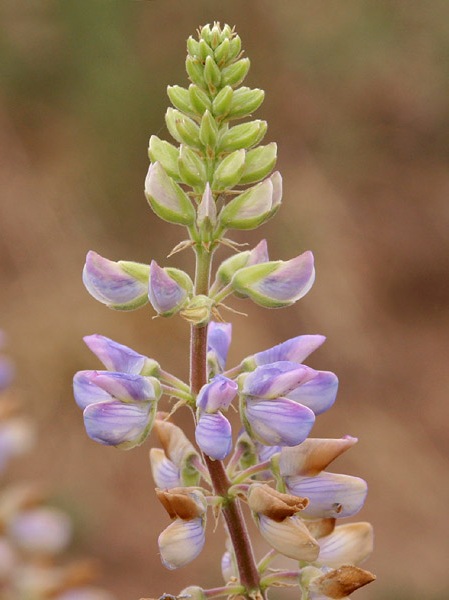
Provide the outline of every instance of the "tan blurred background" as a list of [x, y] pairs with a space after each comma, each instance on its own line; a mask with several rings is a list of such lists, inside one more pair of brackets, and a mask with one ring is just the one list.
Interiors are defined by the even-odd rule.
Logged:
[[40, 444], [31, 457], [17, 462], [9, 478], [34, 477], [51, 487], [56, 502], [69, 510], [78, 525], [74, 553], [98, 557], [104, 564], [103, 582], [123, 600], [178, 591], [187, 584], [217, 585], [221, 535], [208, 530], [209, 549], [189, 567], [171, 574], [159, 564], [156, 535], [169, 522], [154, 497], [147, 456], [149, 444], [128, 453], [102, 447], [88, 440], [70, 389], [74, 371], [100, 365], [82, 344], [82, 335], [99, 332], [158, 359], [166, 368], [186, 377], [188, 330], [181, 320], [152, 320], [150, 309], [127, 314], [114, 313], [94, 301], [83, 288], [80, 275], [86, 251], [92, 248], [110, 259], [151, 260], [192, 269], [188, 253], [166, 261], [165, 255], [182, 237], [182, 229], [158, 221], [147, 206], [142, 191], [148, 163], [145, 149], [151, 132], [168, 139], [164, 121], [167, 85], [187, 82], [183, 69], [186, 38], [201, 24], [217, 20], [236, 26], [252, 64], [247, 85], [266, 89], [266, 100], [257, 115], [270, 121], [266, 141], [277, 141], [285, 188], [284, 207], [275, 220], [249, 236], [251, 243], [267, 236], [272, 257], [286, 259], [310, 248], [316, 256], [317, 282], [307, 297], [288, 310], [268, 312], [239, 301], [233, 307], [250, 313], [249, 318], [235, 317], [231, 361], [300, 333], [324, 333], [329, 341], [309, 361], [312, 366], [336, 371], [342, 381], [336, 406], [318, 420], [314, 436], [358, 435], [360, 442], [337, 466], [339, 470], [365, 477], [371, 492], [360, 518], [374, 523], [377, 549], [366, 566], [378, 574], [378, 582], [354, 596], [360, 600], [442, 600], [448, 597], [447, 564], [449, 553], [447, 434], [449, 283], [449, 167], [449, 5], [446, 1], [322, 0], [231, 0], [224, 2], [205, 0], [2, 0], [0, 7], [0, 189], [0, 325], [10, 338], [9, 351], [19, 367], [16, 392], [39, 427]]

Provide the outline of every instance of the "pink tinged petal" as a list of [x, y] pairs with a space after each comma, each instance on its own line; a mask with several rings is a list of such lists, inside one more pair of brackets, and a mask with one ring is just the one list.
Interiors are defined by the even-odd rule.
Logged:
[[291, 494], [309, 498], [309, 504], [303, 511], [304, 516], [312, 518], [339, 518], [352, 516], [358, 513], [364, 504], [367, 494], [367, 484], [363, 479], [352, 476], [324, 472], [314, 477], [307, 477], [293, 476], [285, 479], [288, 490]]
[[269, 261], [269, 257], [268, 252], [267, 243], [265, 239], [263, 239], [251, 250], [246, 266], [252, 266], [252, 265], [264, 263]]
[[319, 540], [320, 549], [320, 553], [316, 564], [337, 568], [344, 564], [358, 564], [362, 562], [372, 553], [373, 547], [373, 529], [370, 523], [363, 522], [338, 526], [334, 529], [333, 533]]
[[306, 366], [286, 361], [281, 361], [275, 363], [264, 365], [255, 369], [252, 373], [246, 374], [240, 377], [243, 382], [241, 386], [241, 394], [248, 396], [252, 396], [262, 398], [274, 398], [285, 395], [312, 377], [313, 371]]
[[175, 465], [165, 454], [164, 450], [157, 448], [151, 448], [150, 453], [150, 462], [153, 479], [157, 487], [161, 489], [169, 489], [181, 486], [182, 484], [180, 474], [180, 468]]
[[307, 528], [301, 519], [295, 516], [288, 517], [282, 521], [276, 521], [264, 515], [258, 514], [257, 520], [260, 533], [269, 544], [276, 550], [285, 556], [297, 560], [310, 562], [317, 559], [319, 551], [319, 546], [317, 542], [310, 534]]
[[187, 297], [187, 290], [182, 287], [177, 281], [168, 274], [166, 270], [162, 268], [153, 260], [150, 266], [150, 274], [148, 294], [150, 302], [157, 313], [166, 316], [170, 316], [179, 310], [184, 303]]
[[196, 217], [196, 213], [191, 201], [185, 192], [167, 174], [159, 162], [150, 165], [145, 181], [145, 194], [152, 209], [159, 217], [169, 222], [188, 226], [192, 225]]
[[167, 569], [173, 570], [186, 565], [196, 558], [200, 554], [205, 542], [205, 535], [203, 518], [196, 518], [188, 521], [177, 519], [168, 526], [160, 535], [158, 539], [159, 548], [162, 562]]
[[243, 418], [246, 423], [249, 434], [258, 441], [269, 446], [296, 446], [305, 440], [309, 434], [315, 421], [315, 415], [311, 410], [285, 398], [279, 398], [275, 400], [254, 400], [248, 399], [243, 410]]
[[140, 374], [145, 366], [147, 358], [124, 345], [118, 343], [102, 335], [94, 334], [83, 338], [85, 343], [89, 348], [100, 360], [109, 371], [117, 371], [132, 374]]
[[302, 363], [309, 355], [323, 344], [326, 338], [321, 335], [302, 335], [290, 339], [271, 348], [255, 354], [253, 358], [257, 366], [279, 361], [288, 361]]
[[146, 402], [158, 400], [161, 395], [160, 383], [155, 378], [129, 374], [104, 371], [92, 371], [90, 377], [92, 383], [106, 392], [113, 398], [119, 399], [124, 402]]
[[264, 462], [271, 459], [275, 454], [281, 451], [282, 447], [280, 446], [267, 446], [258, 442], [255, 442], [255, 446], [259, 460], [260, 462]]
[[20, 512], [10, 523], [8, 527], [8, 533], [20, 549], [30, 552], [44, 554], [57, 554], [66, 548], [70, 542], [72, 531], [72, 527], [69, 517], [64, 513], [56, 509], [44, 508], [37, 508]]
[[213, 413], [221, 409], [227, 410], [237, 393], [238, 387], [236, 382], [222, 375], [216, 375], [210, 382], [202, 387], [197, 397], [196, 404], [201, 410], [209, 413]]
[[75, 374], [73, 381], [73, 388], [75, 401], [80, 408], [84, 410], [88, 405], [100, 402], [111, 400], [111, 395], [106, 391], [97, 386], [93, 381], [92, 377], [93, 371], [80, 371]]
[[94, 298], [112, 308], [123, 310], [131, 310], [146, 304], [147, 300], [147, 287], [145, 283], [125, 271], [119, 263], [107, 259], [90, 250], [87, 255], [83, 273], [83, 282], [87, 290]]
[[280, 455], [279, 464], [280, 473], [282, 477], [293, 476], [299, 475], [304, 477], [317, 475], [327, 467], [330, 463], [347, 450], [357, 443], [358, 439], [347, 435], [339, 439], [309, 438], [301, 444], [296, 447], [290, 448], [283, 448]]
[[206, 455], [216, 460], [222, 460], [231, 453], [232, 445], [232, 431], [230, 423], [222, 413], [218, 412], [214, 414], [204, 413], [201, 415], [195, 430], [195, 437], [198, 445]]
[[156, 404], [128, 404], [117, 401], [110, 401], [90, 405], [85, 409], [83, 414], [86, 431], [91, 439], [101, 444], [119, 447], [126, 449], [131, 448], [142, 443], [146, 438], [150, 430], [154, 416]]
[[208, 327], [207, 339], [208, 353], [213, 353], [217, 360], [219, 366], [222, 371], [225, 367], [229, 347], [231, 342], [232, 328], [232, 323], [219, 323], [211, 320]]
[[288, 393], [287, 397], [311, 409], [317, 416], [330, 408], [334, 404], [338, 389], [338, 378], [334, 373], [325, 371], [317, 371], [315, 377], [299, 386], [294, 390]]

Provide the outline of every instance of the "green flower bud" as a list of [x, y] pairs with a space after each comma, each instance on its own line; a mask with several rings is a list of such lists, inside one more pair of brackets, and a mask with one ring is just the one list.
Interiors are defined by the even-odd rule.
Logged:
[[189, 87], [189, 94], [190, 102], [197, 114], [202, 115], [207, 110], [211, 110], [212, 104], [206, 92], [196, 85], [192, 84]]
[[175, 108], [186, 114], [190, 116], [195, 116], [196, 114], [191, 104], [190, 99], [189, 91], [181, 86], [176, 85], [167, 87], [167, 92], [171, 102]]
[[196, 216], [195, 210], [189, 198], [179, 185], [174, 182], [167, 174], [160, 163], [156, 162], [150, 166], [145, 182], [145, 195], [153, 211], [162, 219], [172, 223], [189, 226], [193, 224]]
[[185, 66], [190, 79], [193, 83], [204, 89], [206, 88], [206, 85], [203, 74], [203, 67], [200, 61], [196, 58], [192, 58], [191, 56], [187, 56]]
[[212, 299], [204, 295], [197, 295], [199, 296], [194, 296], [180, 312], [179, 314], [190, 323], [199, 327], [207, 325], [211, 318], [211, 314], [214, 303]]
[[222, 71], [221, 76], [221, 80], [222, 86], [229, 85], [233, 87], [237, 87], [245, 78], [248, 72], [250, 66], [250, 62], [248, 58], [244, 58], [226, 67]]
[[218, 128], [215, 120], [212, 116], [208, 109], [204, 114], [201, 121], [199, 132], [199, 138], [203, 145], [211, 148], [215, 148], [217, 142], [218, 134]]
[[199, 127], [194, 121], [177, 110], [172, 108], [167, 108], [165, 119], [166, 121], [167, 127], [170, 133], [175, 140], [182, 144], [183, 143], [196, 148], [201, 148], [201, 143], [199, 139]]
[[217, 221], [216, 204], [210, 188], [209, 183], [207, 183], [202, 199], [197, 210], [197, 224], [199, 229], [205, 229], [211, 232], [215, 228]]
[[230, 283], [235, 273], [240, 269], [246, 266], [251, 253], [249, 250], [247, 251], [241, 252], [231, 256], [222, 262], [217, 270], [216, 275], [216, 281], [221, 283], [224, 286]]
[[277, 146], [274, 142], [267, 145], [252, 149], [246, 153], [244, 170], [239, 183], [242, 184], [247, 184], [254, 183], [261, 180], [269, 174], [275, 166], [277, 157]]
[[183, 182], [192, 187], [195, 187], [201, 184], [204, 185], [207, 176], [204, 162], [198, 154], [187, 146], [181, 144], [178, 164], [179, 168], [179, 172]]
[[225, 131], [221, 137], [218, 146], [218, 152], [223, 152], [235, 150], [243, 148], [249, 148], [259, 143], [263, 138], [267, 130], [267, 125], [266, 121], [256, 120], [250, 122], [235, 126]]
[[217, 48], [214, 52], [214, 57], [216, 62], [218, 66], [222, 66], [225, 64], [229, 54], [230, 48], [230, 40], [226, 37]]
[[199, 57], [200, 55], [199, 42], [192, 37], [190, 35], [187, 41], [187, 50], [189, 54], [193, 57]]
[[220, 84], [221, 80], [221, 72], [219, 68], [212, 57], [213, 56], [209, 56], [205, 59], [204, 74], [204, 79], [209, 88], [210, 92], [214, 93]]
[[228, 85], [222, 88], [213, 101], [212, 106], [213, 115], [223, 117], [227, 115], [229, 111], [231, 106], [231, 102], [234, 92], [231, 86]]
[[148, 154], [152, 163], [159, 162], [167, 174], [178, 182], [180, 178], [178, 166], [179, 149], [168, 142], [161, 139], [154, 135], [151, 135], [149, 143], [149, 149]]
[[199, 55], [203, 62], [204, 61], [205, 61], [207, 57], [212, 57], [213, 59], [214, 53], [213, 51], [208, 44], [203, 38], [199, 42]]
[[232, 60], [236, 58], [240, 54], [241, 50], [241, 38], [237, 35], [231, 39], [230, 42], [230, 48], [228, 58], [228, 60]]
[[199, 37], [209, 43], [211, 42], [211, 28], [209, 24], [207, 24], [201, 28], [200, 35]]
[[245, 151], [242, 149], [231, 153], [222, 160], [218, 165], [215, 171], [212, 184], [212, 189], [215, 191], [222, 191], [231, 188], [239, 182], [244, 167], [245, 157]]
[[251, 89], [247, 87], [243, 87], [236, 90], [233, 97], [229, 111], [229, 118], [242, 118], [248, 116], [258, 109], [264, 99], [265, 94], [263, 90], [257, 89]]
[[197, 586], [189, 586], [181, 591], [177, 598], [184, 598], [187, 600], [206, 600], [207, 597], [203, 589]]
[[226, 228], [243, 229], [247, 230], [256, 228], [271, 217], [280, 205], [282, 193], [282, 186], [279, 182], [280, 175], [278, 173], [276, 177], [270, 178], [259, 184], [247, 190], [235, 198], [224, 207], [219, 216], [220, 224]]

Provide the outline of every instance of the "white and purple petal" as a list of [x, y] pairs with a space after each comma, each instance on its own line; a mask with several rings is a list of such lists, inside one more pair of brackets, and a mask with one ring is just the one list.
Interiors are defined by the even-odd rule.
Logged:
[[89, 348], [100, 360], [109, 371], [123, 372], [136, 375], [141, 373], [145, 365], [147, 358], [128, 347], [118, 343], [104, 336], [96, 334], [83, 337], [85, 343]]
[[162, 268], [153, 260], [150, 266], [150, 273], [148, 295], [150, 302], [157, 313], [164, 316], [170, 316], [179, 310], [184, 303], [188, 294], [187, 290], [182, 286], [163, 268]]
[[93, 380], [92, 374], [96, 372], [89, 370], [81, 371], [76, 373], [73, 379], [73, 388], [75, 401], [80, 408], [84, 410], [88, 405], [97, 403], [107, 401], [112, 399], [111, 395], [106, 391], [96, 385]]
[[319, 546], [317, 542], [311, 535], [303, 521], [299, 517], [295, 516], [288, 517], [281, 521], [276, 521], [262, 514], [257, 514], [257, 522], [260, 533], [269, 544], [276, 550], [283, 555], [295, 560], [306, 561], [313, 561], [317, 558], [319, 551]]
[[18, 547], [22, 550], [29, 552], [43, 554], [57, 554], [66, 548], [70, 542], [72, 531], [71, 521], [67, 515], [61, 511], [57, 509], [45, 507], [39, 507], [20, 512], [12, 519], [8, 525], [8, 533]]
[[180, 486], [182, 485], [180, 472], [180, 468], [178, 467], [168, 458], [163, 450], [159, 448], [150, 448], [150, 462], [153, 479], [157, 487], [161, 489], [169, 489]]
[[258, 441], [267, 446], [296, 446], [305, 440], [311, 431], [315, 418], [313, 411], [286, 398], [279, 398], [275, 400], [264, 400], [248, 398], [242, 402], [243, 419], [251, 436]]
[[298, 476], [286, 477], [285, 481], [290, 494], [309, 498], [309, 504], [303, 511], [304, 516], [312, 518], [339, 518], [352, 516], [358, 513], [364, 504], [367, 493], [367, 484], [363, 479], [353, 476], [323, 472], [313, 477], [304, 477]]
[[92, 371], [90, 377], [92, 383], [106, 392], [112, 397], [120, 400], [124, 402], [146, 402], [158, 400], [161, 394], [160, 384], [155, 378], [129, 374], [105, 371]]
[[260, 398], [276, 398], [287, 394], [311, 377], [311, 369], [303, 365], [286, 361], [280, 361], [257, 367], [253, 372], [240, 376], [243, 382], [241, 386], [241, 393], [246, 396], [252, 396]]
[[203, 411], [212, 413], [222, 409], [226, 410], [230, 405], [237, 393], [238, 387], [236, 382], [222, 375], [216, 375], [211, 381], [202, 387], [197, 397], [196, 403], [197, 407]]
[[195, 437], [198, 445], [206, 455], [216, 460], [222, 460], [228, 456], [232, 448], [232, 431], [230, 423], [222, 413], [218, 412], [213, 414], [207, 413], [203, 413], [200, 417], [195, 430]]
[[344, 564], [358, 564], [362, 562], [372, 553], [374, 537], [372, 525], [367, 522], [360, 522], [337, 526], [331, 534], [318, 540], [320, 547], [320, 553], [316, 564], [330, 567], [337, 568]]
[[177, 519], [170, 524], [159, 536], [158, 541], [162, 562], [166, 568], [173, 570], [186, 565], [196, 558], [200, 554], [205, 542], [204, 519], [200, 517], [188, 521]]
[[334, 404], [338, 389], [338, 378], [334, 373], [326, 371], [315, 371], [316, 375], [311, 379], [302, 384], [287, 394], [287, 397], [311, 409], [317, 415], [326, 411]]
[[150, 431], [155, 411], [156, 404], [139, 404], [123, 403], [119, 401], [111, 401], [92, 404], [86, 407], [83, 414], [86, 431], [91, 439], [101, 444], [119, 447], [126, 449], [138, 445], [144, 441]]

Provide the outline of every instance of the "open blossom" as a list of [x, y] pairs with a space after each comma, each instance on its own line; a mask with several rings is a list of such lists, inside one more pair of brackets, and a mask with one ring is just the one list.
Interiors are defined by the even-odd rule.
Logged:
[[81, 371], [74, 376], [74, 393], [76, 402], [83, 410], [83, 416], [87, 434], [94, 440], [102, 444], [120, 447], [126, 449], [141, 444], [145, 439], [151, 429], [157, 407], [157, 402], [161, 395], [161, 388], [158, 380], [152, 377], [105, 371]]

